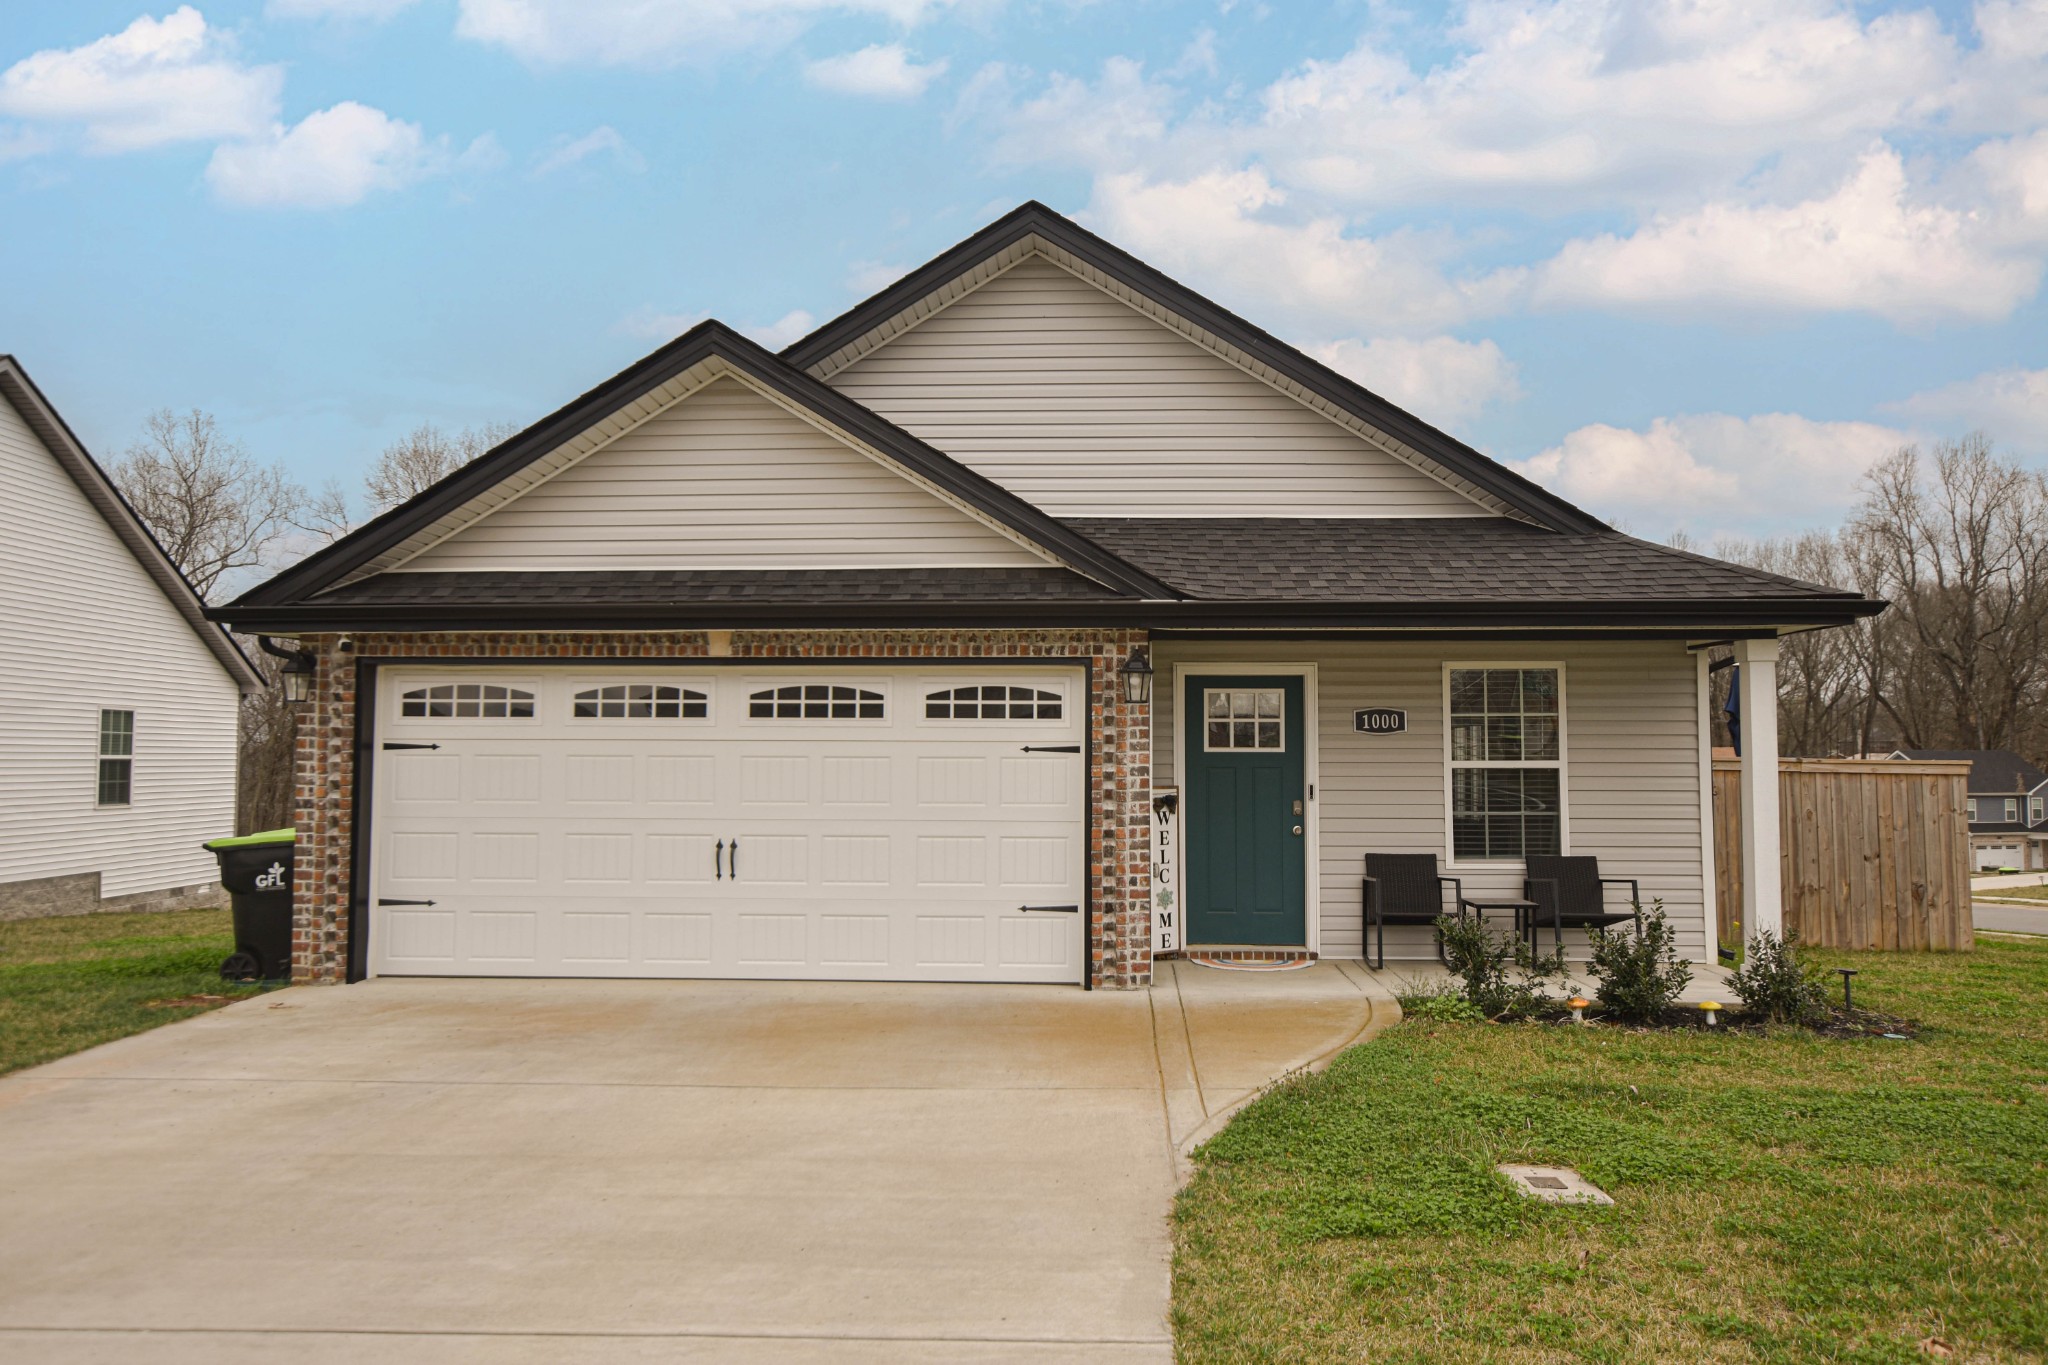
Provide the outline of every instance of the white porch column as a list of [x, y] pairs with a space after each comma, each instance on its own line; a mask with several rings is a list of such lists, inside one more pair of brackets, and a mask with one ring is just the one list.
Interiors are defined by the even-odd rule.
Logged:
[[1783, 937], [1776, 670], [1780, 643], [1774, 638], [1736, 641], [1734, 658], [1739, 667], [1741, 830], [1744, 875], [1742, 936], [1745, 944], [1763, 930]]

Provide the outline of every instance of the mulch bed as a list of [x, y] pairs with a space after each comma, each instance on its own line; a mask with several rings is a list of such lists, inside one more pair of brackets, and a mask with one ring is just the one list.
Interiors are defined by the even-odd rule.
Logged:
[[[1788, 1025], [1773, 1025], [1760, 1017], [1749, 1017], [1736, 1008], [1719, 1011], [1716, 1022], [1710, 1029], [1704, 1011], [1690, 1005], [1670, 1008], [1652, 1022], [1625, 1022], [1606, 1015], [1595, 1005], [1586, 1010], [1586, 1026], [1627, 1030], [1636, 1033], [1683, 1030], [1696, 1031], [1730, 1031], [1755, 1035]], [[1831, 1005], [1826, 1021], [1808, 1028], [1822, 1037], [1914, 1039], [1922, 1027], [1914, 1020], [1859, 1007], [1848, 1009]], [[1535, 1017], [1545, 1023], [1571, 1023], [1571, 1011], [1560, 1003], [1543, 1010]]]

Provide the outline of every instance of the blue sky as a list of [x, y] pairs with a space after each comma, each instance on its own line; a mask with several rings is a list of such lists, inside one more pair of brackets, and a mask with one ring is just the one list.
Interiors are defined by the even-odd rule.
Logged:
[[1865, 467], [1902, 443], [1980, 428], [2029, 463], [2048, 463], [2048, 0], [1913, 6], [1506, 0], [1465, 6], [949, 0], [293, 0], [188, 6], [0, 1], [0, 237], [7, 245], [0, 334], [102, 459], [119, 454], [152, 408], [198, 406], [305, 482], [355, 484], [381, 446], [423, 420], [447, 426], [537, 418], [704, 315], [787, 340], [1026, 198], [1039, 198], [1586, 506], [1643, 534], [1770, 534], [1839, 520]]

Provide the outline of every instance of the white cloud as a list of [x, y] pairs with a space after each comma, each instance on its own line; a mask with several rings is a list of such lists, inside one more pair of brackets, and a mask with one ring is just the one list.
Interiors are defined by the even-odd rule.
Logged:
[[618, 334], [638, 339], [664, 343], [671, 340], [708, 319], [707, 313], [668, 313], [643, 305], [617, 322], [612, 329]]
[[787, 43], [816, 21], [832, 18], [880, 18], [908, 27], [956, 0], [461, 0], [457, 29], [459, 36], [503, 48], [533, 65], [586, 64], [656, 67], [705, 62], [733, 51]]
[[391, 118], [383, 112], [350, 100], [311, 114], [289, 129], [278, 123], [260, 140], [218, 146], [205, 171], [208, 184], [226, 202], [251, 207], [335, 208], [349, 206], [376, 192], [398, 189], [447, 170], [454, 163], [445, 139], [427, 140], [418, 125]]
[[546, 176], [577, 164], [591, 157], [609, 153], [612, 162], [618, 169], [637, 174], [647, 169], [645, 159], [610, 125], [602, 125], [579, 138], [558, 137], [552, 141], [549, 148], [537, 160], [532, 173], [537, 177]]
[[110, 154], [177, 142], [258, 135], [276, 116], [284, 72], [280, 66], [243, 66], [233, 58], [229, 38], [209, 28], [199, 10], [184, 5], [163, 18], [139, 17], [124, 30], [76, 48], [40, 50], [0, 73], [0, 112], [20, 119], [79, 124], [89, 150]]
[[909, 267], [876, 261], [858, 261], [848, 269], [847, 286], [864, 297], [878, 292], [908, 273]]
[[0, 126], [0, 163], [37, 156], [51, 150], [52, 144], [49, 138], [38, 130], [16, 127]]
[[415, 4], [419, 0], [267, 0], [265, 12], [269, 17], [286, 18], [357, 20], [376, 22], [387, 20]]
[[1946, 426], [1984, 430], [1998, 443], [2015, 447], [2033, 455], [2048, 454], [2048, 369], [2029, 370], [2017, 367], [1990, 372], [1914, 395], [1882, 407], [1910, 418], [1938, 422]]
[[856, 51], [807, 63], [803, 72], [808, 83], [819, 88], [845, 94], [905, 100], [919, 96], [949, 68], [946, 60], [923, 64], [911, 62], [905, 48], [899, 43], [869, 45]]
[[1764, 311], [1791, 310], [1868, 311], [1900, 321], [1943, 317], [2000, 319], [2035, 291], [2042, 271], [2040, 260], [1993, 250], [1970, 212], [1915, 199], [1898, 154], [1886, 146], [1864, 156], [1853, 174], [1829, 196], [1788, 205], [1712, 204], [1691, 213], [1659, 217], [1626, 238], [1608, 235], [1571, 242], [1539, 271], [1534, 296], [1538, 302], [1556, 304], [1730, 306]]
[[1259, 170], [1201, 175], [1182, 182], [1152, 182], [1132, 173], [1098, 177], [1087, 216], [1108, 236], [1204, 292], [1239, 301], [1262, 320], [1325, 336], [1361, 329], [1384, 335], [1432, 331], [1501, 309], [1520, 287], [1516, 273], [1499, 271], [1464, 279], [1451, 278], [1444, 267], [1456, 244], [1443, 234], [1397, 232], [1376, 237], [1348, 235], [1343, 220], [1335, 215], [1279, 217], [1289, 199]]
[[1645, 431], [1595, 423], [1570, 432], [1560, 443], [1511, 468], [1599, 514], [1674, 525], [1742, 526], [1752, 533], [1814, 523], [1845, 511], [1856, 499], [1858, 480], [1872, 465], [1913, 439], [1911, 433], [1871, 423], [1819, 421], [1779, 412], [1744, 418], [1719, 413], [1655, 419]]
[[807, 310], [793, 310], [774, 322], [763, 326], [741, 328], [742, 333], [769, 350], [779, 350], [811, 332], [816, 326], [816, 319]]
[[1449, 335], [1421, 338], [1382, 337], [1369, 340], [1348, 339], [1306, 348], [1310, 354], [1402, 408], [1442, 428], [1457, 430], [1491, 405], [1521, 396], [1516, 368], [1493, 341], [1465, 342]]

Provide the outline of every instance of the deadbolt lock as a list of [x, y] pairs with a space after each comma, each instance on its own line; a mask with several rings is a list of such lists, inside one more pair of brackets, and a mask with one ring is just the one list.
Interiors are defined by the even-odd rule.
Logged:
[[1302, 800], [1296, 799], [1292, 804], [1292, 814], [1297, 817], [1304, 815], [1304, 804]]

